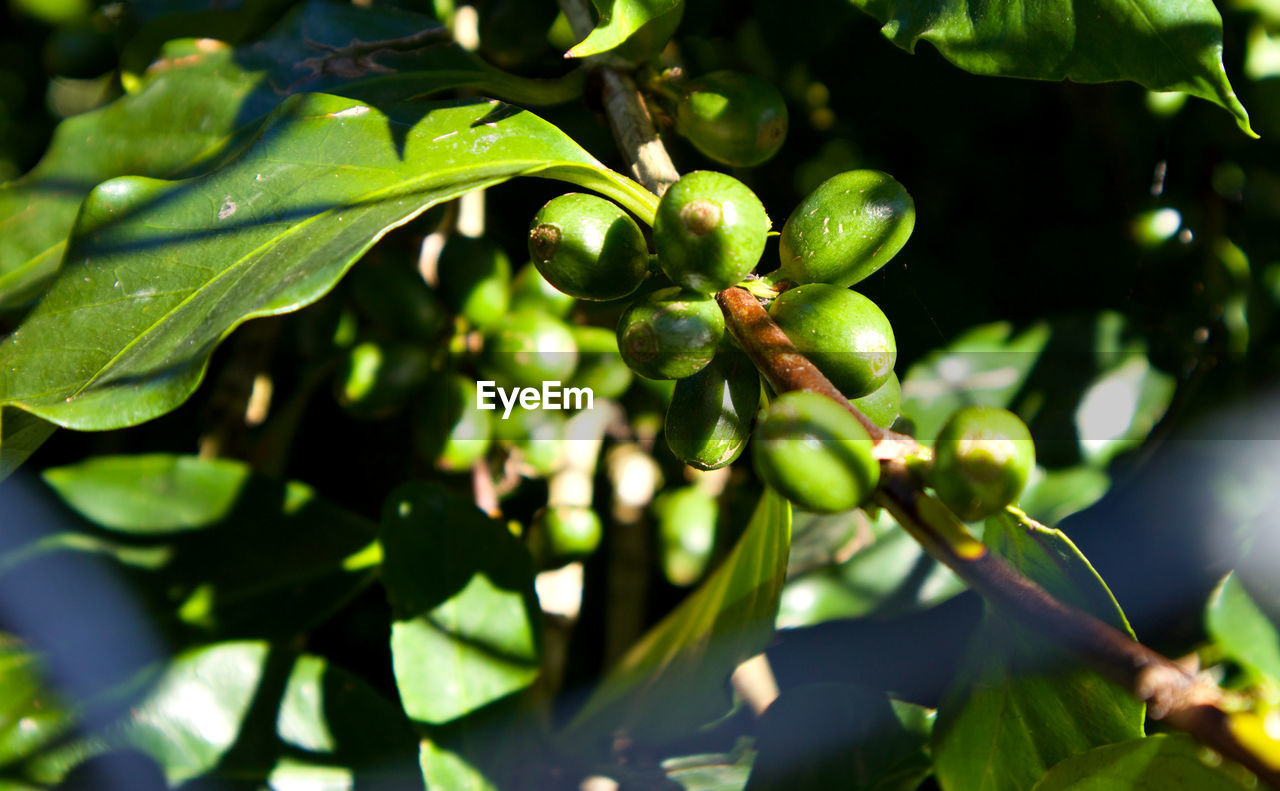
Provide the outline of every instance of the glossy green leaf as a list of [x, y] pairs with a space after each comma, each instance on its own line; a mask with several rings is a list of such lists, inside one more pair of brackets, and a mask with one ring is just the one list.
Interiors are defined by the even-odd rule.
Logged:
[[738, 664], [764, 649], [771, 637], [785, 575], [791, 528], [790, 504], [771, 490], [766, 490], [738, 544], [701, 586], [635, 644], [604, 679], [564, 734], [569, 740], [575, 736], [595, 739], [622, 729], [636, 738], [666, 740], [687, 732], [725, 713], [731, 705], [726, 690], [728, 678]]
[[127, 540], [108, 539], [91, 532], [58, 533], [0, 560], [0, 571], [34, 554], [61, 550], [109, 555], [127, 568], [139, 587], [154, 596], [152, 606], [168, 613], [169, 626], [194, 637], [289, 636], [317, 621], [372, 581], [378, 557], [375, 526], [318, 498], [310, 487], [297, 482], [280, 482], [254, 475], [240, 462], [157, 454], [93, 458], [75, 465], [47, 470], [43, 476], [53, 489], [79, 514]]
[[1063, 469], [1049, 470], [1037, 466], [1018, 501], [1018, 506], [1033, 518], [1052, 527], [1068, 516], [1091, 506], [1103, 497], [1110, 487], [1110, 476], [1105, 472], [1094, 467], [1080, 465]]
[[172, 410], [195, 390], [216, 344], [245, 319], [293, 311], [321, 297], [380, 236], [441, 201], [524, 174], [563, 179], [604, 192], [642, 215], [652, 210], [654, 197], [638, 185], [607, 169], [554, 127], [530, 113], [493, 101], [475, 100], [398, 106], [381, 111], [358, 101], [317, 93], [288, 98], [262, 127], [253, 146], [228, 166], [202, 177], [174, 183], [126, 176], [98, 186], [85, 202], [63, 270], [44, 298], [0, 350], [0, 399], [60, 425], [82, 429], [105, 429], [136, 424]]
[[498, 791], [497, 786], [463, 755], [445, 745], [430, 739], [423, 739], [420, 746], [419, 760], [423, 776], [428, 788], [455, 789], [459, 791]]
[[970, 0], [850, 0], [883, 24], [882, 33], [897, 45], [911, 52], [921, 38], [931, 43], [952, 63], [975, 74], [1092, 83], [1128, 80], [1155, 91], [1178, 91], [1210, 100], [1231, 112], [1242, 130], [1254, 137], [1247, 114], [1229, 83], [1222, 60], [1222, 18], [1211, 0], [997, 0], [981, 3]]
[[1218, 768], [1204, 763], [1202, 748], [1191, 738], [1183, 734], [1158, 734], [1152, 736], [1099, 747], [1065, 759], [1056, 765], [1033, 787], [1031, 791], [1241, 791], [1252, 786]]
[[447, 723], [530, 685], [537, 677], [540, 668], [541, 616], [533, 589], [533, 564], [525, 548], [500, 524], [488, 518], [470, 502], [449, 493], [437, 485], [413, 483], [401, 486], [390, 495], [384, 508], [382, 541], [385, 551], [383, 578], [395, 615], [391, 638], [393, 665], [402, 705], [412, 719], [433, 724]]
[[1242, 665], [1256, 675], [1280, 684], [1280, 632], [1253, 600], [1236, 575], [1232, 573], [1225, 577], [1210, 597], [1205, 615], [1205, 625], [1209, 634], [1229, 657]]
[[665, 17], [678, 16], [683, 12], [684, 0], [592, 0], [600, 21], [587, 37], [568, 51], [566, 57], [580, 58], [599, 54], [615, 49], [642, 31], [645, 26], [651, 24], [658, 26], [662, 25]]
[[52, 435], [56, 427], [52, 424], [18, 409], [7, 407], [0, 407], [0, 481], [4, 480], [16, 469], [46, 440]]
[[97, 183], [123, 175], [172, 178], [205, 170], [244, 143], [266, 115], [288, 95], [300, 91], [341, 93], [376, 102], [403, 100], [461, 86], [529, 105], [570, 99], [578, 88], [573, 81], [532, 80], [505, 74], [456, 46], [440, 45], [398, 53], [387, 49], [343, 69], [340, 49], [355, 40], [380, 41], [406, 36], [436, 26], [431, 18], [387, 8], [363, 9], [350, 5], [314, 0], [297, 8], [262, 41], [236, 49], [207, 37], [168, 41], [129, 94], [103, 108], [63, 121], [42, 161], [25, 177], [0, 187], [0, 308], [17, 306], [39, 294], [60, 265], [79, 205]]
[[18, 639], [6, 634], [0, 634], [0, 767], [8, 766], [49, 744], [67, 731], [72, 726], [73, 716], [45, 682], [42, 664], [37, 654], [29, 649]]
[[1174, 377], [1154, 368], [1145, 356], [1135, 356], [1098, 377], [1083, 394], [1075, 413], [1076, 429], [1084, 458], [1091, 464], [1104, 465], [1119, 452], [1139, 446], [1166, 411], [1172, 399], [1176, 385]]
[[[1143, 736], [1144, 707], [1121, 688], [1084, 668], [1046, 639], [989, 608], [980, 630], [976, 633], [951, 690], [941, 706], [934, 732], [934, 766], [940, 786], [948, 791], [1020, 791], [1033, 785], [1053, 764], [1090, 748]], [[1063, 601], [1087, 611], [1131, 634], [1127, 621], [1099, 576], [1065, 535], [1056, 530], [1033, 526], [1009, 514], [987, 520], [985, 541], [991, 549]]]
[[1013, 326], [1005, 321], [976, 327], [964, 333], [945, 348], [932, 353], [913, 365], [902, 380], [903, 402], [901, 412], [914, 423], [914, 435], [922, 441], [931, 442], [952, 412], [963, 406], [977, 405], [1008, 408], [1035, 366], [1050, 336], [1048, 324], [1038, 324], [1016, 335]]

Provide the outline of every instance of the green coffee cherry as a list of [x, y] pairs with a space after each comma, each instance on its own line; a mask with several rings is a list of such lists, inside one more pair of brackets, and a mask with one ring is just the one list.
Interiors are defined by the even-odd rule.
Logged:
[[441, 332], [449, 325], [449, 314], [437, 293], [428, 286], [416, 268], [407, 261], [361, 261], [351, 272], [347, 279], [357, 308], [374, 326], [390, 336], [427, 343], [438, 343]]
[[522, 310], [506, 316], [486, 334], [480, 369], [488, 376], [504, 386], [540, 387], [542, 383], [552, 381], [567, 382], [575, 370], [578, 355], [573, 336], [567, 326], [552, 316], [532, 310]]
[[512, 281], [508, 305], [511, 312], [528, 309], [542, 311], [563, 319], [571, 312], [576, 300], [552, 286], [538, 271], [533, 263], [529, 262], [519, 270]]
[[697, 171], [688, 174], [669, 188], [659, 202], [654, 225], [654, 240], [661, 268], [673, 282], [703, 294], [711, 294], [738, 283], [756, 266], [763, 251], [770, 222], [760, 201], [748, 187], [732, 177], [714, 171]]
[[487, 239], [477, 239], [454, 234], [447, 240], [438, 259], [439, 287], [446, 302], [453, 311], [477, 327], [484, 329], [495, 325], [507, 314], [511, 265], [507, 254], [495, 243]]
[[540, 209], [531, 222], [528, 241], [530, 255], [542, 276], [557, 289], [576, 298], [590, 300], [610, 300], [625, 297], [635, 292], [647, 274], [649, 253], [644, 235], [633, 219], [614, 203], [593, 195], [571, 193], [554, 198]]
[[859, 398], [874, 392], [888, 380], [896, 361], [896, 343], [891, 325], [883, 313], [871, 300], [856, 292], [826, 284], [809, 284], [785, 291], [770, 305], [769, 314], [800, 351], [804, 354], [849, 398]]
[[707, 157], [729, 166], [742, 167], [757, 165], [769, 159], [779, 150], [787, 134], [788, 116], [785, 101], [777, 89], [767, 81], [752, 75], [727, 70], [711, 72], [681, 86], [681, 94], [675, 108], [675, 129]]
[[723, 343], [713, 361], [699, 372], [678, 381], [666, 414], [665, 435], [667, 443], [673, 454], [684, 463], [701, 470], [719, 469], [735, 461], [745, 447], [759, 403], [760, 387], [758, 372], [746, 354]]
[[586, 507], [559, 506], [546, 509], [539, 514], [538, 518], [544, 528], [552, 554], [559, 557], [585, 556], [594, 552], [601, 541], [603, 530], [600, 518], [593, 509]]
[[491, 433], [491, 412], [477, 409], [476, 382], [461, 374], [451, 374], [436, 379], [421, 402], [415, 416], [414, 443], [419, 453], [440, 468], [449, 471], [464, 471], [488, 451]]
[[1028, 429], [1019, 417], [1007, 410], [989, 407], [965, 407], [954, 412], [940, 430], [934, 446], [934, 463], [928, 480], [945, 504], [965, 521], [975, 521], [997, 513], [1016, 500], [1024, 487], [1035, 462], [1034, 442]]
[[886, 382], [873, 392], [865, 396], [851, 400], [851, 403], [877, 426], [887, 429], [893, 425], [900, 413], [902, 394], [900, 381], [895, 373], [891, 373]]
[[693, 375], [711, 362], [724, 332], [724, 319], [717, 302], [676, 286], [655, 291], [634, 301], [621, 316], [616, 332], [617, 346], [625, 362], [633, 371], [648, 379], [678, 379]]
[[792, 391], [782, 395], [763, 412], [758, 422], [753, 443], [753, 461], [758, 475], [781, 494], [801, 508], [820, 513], [834, 513], [856, 507], [874, 491], [879, 479], [879, 465], [872, 456], [874, 444], [860, 422], [844, 408], [825, 396], [805, 391]]
[[873, 170], [856, 170], [839, 174], [822, 183], [799, 204], [785, 223], [779, 241], [781, 271], [793, 284], [824, 283], [845, 287], [855, 284], [881, 268], [903, 247], [913, 230], [915, 219], [914, 201], [902, 186], [888, 174]]
[[616, 332], [605, 328], [586, 326], [572, 326], [571, 330], [579, 351], [578, 367], [571, 381], [571, 386], [591, 389], [595, 397], [617, 399], [627, 390], [633, 379], [632, 371], [623, 359], [619, 350]]
[[426, 383], [431, 373], [431, 360], [427, 352], [417, 346], [406, 344], [385, 345], [372, 342], [364, 342], [349, 349], [335, 383], [335, 395], [340, 405], [355, 417], [365, 419], [384, 417], [393, 413], [408, 402], [411, 396]]
[[658, 532], [661, 564], [666, 577], [673, 585], [686, 586], [694, 584], [704, 573], [712, 556], [719, 510], [716, 500], [695, 486], [687, 486], [663, 493], [654, 502], [653, 510], [658, 519]]

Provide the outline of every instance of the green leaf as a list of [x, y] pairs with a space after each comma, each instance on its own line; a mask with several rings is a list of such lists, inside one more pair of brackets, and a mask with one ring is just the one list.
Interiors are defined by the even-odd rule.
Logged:
[[766, 489], [741, 539], [726, 559], [704, 583], [634, 645], [604, 679], [563, 735], [570, 741], [577, 735], [594, 740], [623, 729], [634, 738], [666, 741], [724, 714], [731, 707], [725, 686], [736, 665], [763, 650], [770, 639], [785, 576], [791, 529], [790, 505], [776, 493]]
[[1019, 507], [1035, 519], [1051, 527], [1069, 516], [1094, 504], [1104, 496], [1110, 487], [1110, 478], [1107, 473], [1094, 467], [1080, 465], [1063, 469], [1049, 470], [1038, 466], [1020, 497], [1018, 503]]
[[664, 760], [661, 765], [668, 777], [686, 791], [743, 791], [750, 776], [756, 753], [750, 746], [750, 739], [743, 737], [731, 752], [723, 753], [688, 755]]
[[1222, 59], [1222, 19], [1211, 0], [990, 0], [850, 0], [883, 24], [882, 33], [900, 47], [911, 52], [921, 38], [930, 42], [952, 63], [975, 74], [1092, 83], [1129, 80], [1155, 91], [1179, 91], [1214, 102], [1231, 112], [1242, 130], [1255, 138], [1246, 112], [1228, 81]]
[[[934, 765], [940, 786], [948, 791], [1022, 791], [1037, 781], [1051, 766], [1068, 757], [1095, 747], [1143, 735], [1144, 707], [1122, 689], [1085, 668], [1046, 639], [1014, 623], [990, 606], [980, 630], [976, 633], [951, 690], [941, 706], [934, 732]], [[1131, 634], [1126, 619], [1098, 575], [1061, 531], [1033, 526], [1009, 514], [987, 521], [986, 543], [1018, 570], [1067, 603], [1080, 608]]]
[[263, 678], [269, 647], [262, 642], [232, 642], [210, 645], [183, 653], [160, 669], [148, 671], [154, 676], [142, 700], [134, 703], [120, 720], [99, 732], [45, 754], [28, 766], [33, 779], [47, 783], [57, 782], [71, 768], [86, 759], [111, 749], [136, 748], [160, 764], [169, 783], [175, 785], [204, 774], [219, 764], [237, 740]]
[[1072, 756], [1055, 765], [1031, 790], [1038, 791], [1240, 791], [1251, 786], [1228, 774], [1222, 769], [1207, 765], [1201, 757], [1202, 750], [1194, 740], [1182, 734], [1159, 734], [1095, 748], [1081, 754]]
[[1257, 676], [1280, 684], [1280, 632], [1256, 604], [1233, 572], [1224, 578], [1210, 597], [1205, 615], [1205, 625], [1209, 634], [1230, 658], [1239, 663]]
[[341, 787], [370, 783], [379, 787], [409, 788], [405, 781], [416, 777], [417, 738], [396, 707], [364, 681], [316, 656], [274, 652], [261, 642], [226, 642], [194, 648], [161, 665], [148, 668], [121, 689], [108, 693], [122, 713], [74, 741], [65, 743], [33, 759], [27, 766], [32, 778], [46, 783], [58, 782], [81, 762], [111, 750], [138, 749], [154, 759], [172, 784], [203, 776], [270, 781], [272, 788], [315, 787], [322, 781]]
[[856, 542], [856, 551], [842, 563], [826, 563], [813, 570], [790, 578], [782, 592], [777, 621], [778, 628], [802, 627], [834, 619], [869, 616], [890, 617], [934, 606], [967, 589], [955, 574], [932, 558], [884, 510], [871, 520], [860, 510], [826, 516], [798, 512], [793, 519], [792, 566], [797, 555], [815, 533], [825, 532], [841, 525], [848, 525], [847, 538], [837, 552], [848, 552], [852, 542]]
[[207, 37], [169, 41], [126, 96], [101, 109], [70, 118], [59, 125], [47, 154], [29, 174], [0, 188], [0, 308], [16, 307], [41, 293], [61, 263], [78, 208], [95, 184], [123, 175], [171, 178], [203, 171], [245, 143], [263, 118], [288, 95], [300, 91], [341, 93], [373, 102], [405, 100], [460, 86], [528, 105], [564, 101], [576, 94], [576, 82], [523, 79], [501, 72], [454, 45], [440, 45], [398, 53], [388, 49], [363, 58], [361, 67], [336, 68], [351, 40], [380, 41], [406, 36], [437, 25], [431, 18], [387, 8], [369, 9], [315, 0], [297, 8], [262, 41], [236, 49]]
[[391, 639], [394, 672], [403, 707], [413, 720], [434, 724], [447, 723], [532, 684], [540, 670], [541, 615], [533, 589], [533, 564], [525, 548], [500, 524], [488, 518], [471, 503], [434, 484], [411, 483], [397, 488], [386, 501], [383, 519], [384, 570], [383, 577], [395, 615]]
[[674, 26], [683, 12], [684, 0], [591, 0], [599, 17], [599, 23], [586, 38], [568, 51], [565, 57], [580, 58], [600, 54], [617, 48], [638, 35], [643, 36], [645, 26], [661, 27]]
[[297, 482], [280, 482], [254, 475], [240, 462], [157, 454], [92, 458], [76, 465], [46, 470], [44, 479], [69, 505], [87, 519], [119, 535], [111, 540], [87, 531], [51, 535], [0, 560], [0, 571], [42, 552], [67, 551], [104, 553], [126, 566], [140, 589], [151, 592], [153, 607], [168, 614], [169, 626], [204, 642], [212, 637], [288, 637], [316, 622], [373, 580], [377, 558], [375, 526], [318, 498], [310, 487]]
[[1015, 336], [1013, 326], [1007, 321], [973, 327], [944, 348], [931, 353], [911, 366], [902, 382], [903, 400], [902, 411], [915, 425], [915, 437], [931, 442], [952, 412], [961, 407], [975, 405], [1008, 408], [1037, 363], [1050, 337], [1049, 325], [1043, 323], [1037, 324]]
[[73, 723], [73, 716], [45, 683], [42, 664], [38, 656], [19, 640], [9, 635], [0, 633], [0, 767], [8, 766], [46, 746], [66, 732]]
[[50, 291], [4, 344], [0, 357], [0, 403], [15, 405], [59, 425], [85, 430], [123, 427], [149, 420], [180, 405], [198, 385], [214, 347], [239, 324], [251, 318], [290, 312], [319, 299], [380, 236], [439, 202], [519, 176], [535, 175], [566, 180], [607, 194], [648, 219], [657, 200], [637, 184], [605, 168], [559, 130], [530, 113], [494, 101], [474, 100], [389, 107], [385, 113], [359, 101], [321, 94], [291, 96], [271, 115], [246, 153], [217, 172], [177, 183], [124, 176], [97, 187], [84, 204], [64, 267]]
[[52, 424], [20, 410], [9, 407], [0, 407], [0, 482], [6, 478], [25, 461], [46, 440], [52, 435], [56, 427]]
[[1145, 356], [1133, 356], [1125, 362], [1101, 375], [1090, 385], [1081, 398], [1075, 414], [1076, 428], [1084, 458], [1091, 464], [1103, 466], [1119, 452], [1139, 446], [1168, 408], [1176, 388], [1175, 378], [1154, 368]]

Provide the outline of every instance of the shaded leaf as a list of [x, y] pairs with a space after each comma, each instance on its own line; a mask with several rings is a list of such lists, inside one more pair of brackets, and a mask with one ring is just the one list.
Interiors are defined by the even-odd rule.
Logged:
[[523, 546], [500, 524], [488, 518], [468, 501], [451, 494], [436, 484], [413, 483], [399, 487], [387, 500], [383, 515], [384, 580], [395, 614], [391, 642], [396, 681], [405, 711], [415, 720], [435, 724], [447, 723], [530, 685], [536, 678], [540, 667], [540, 613], [534, 592], [532, 561]]
[[45, 682], [43, 670], [39, 657], [19, 640], [9, 635], [0, 634], [0, 767], [8, 766], [46, 746], [66, 732], [73, 724], [73, 716]]
[[668, 777], [686, 791], [742, 791], [747, 784], [755, 757], [755, 751], [750, 747], [752, 741], [743, 737], [730, 753], [701, 754], [665, 759], [661, 764]]
[[1233, 572], [1226, 576], [1211, 595], [1205, 614], [1205, 625], [1209, 634], [1230, 658], [1244, 666], [1254, 674], [1269, 679], [1274, 683], [1280, 683], [1280, 632], [1253, 600]]
[[86, 518], [118, 534], [111, 539], [88, 531], [54, 534], [0, 559], [0, 572], [42, 553], [61, 551], [88, 552], [110, 556], [129, 569], [138, 587], [154, 596], [153, 607], [168, 613], [169, 626], [205, 641], [211, 637], [289, 636], [316, 622], [372, 581], [377, 558], [375, 526], [318, 498], [310, 487], [298, 482], [279, 482], [251, 474], [247, 466], [238, 462], [161, 454], [92, 458], [75, 465], [46, 470], [45, 479], [68, 504]]
[[650, 216], [655, 198], [633, 182], [605, 168], [559, 130], [529, 113], [492, 101], [475, 100], [397, 106], [384, 113], [358, 101], [320, 94], [287, 98], [262, 127], [253, 146], [223, 170], [177, 183], [125, 176], [98, 186], [84, 203], [66, 265], [43, 300], [8, 339], [0, 353], [0, 398], [57, 424], [80, 429], [103, 429], [137, 424], [171, 410], [187, 398], [202, 377], [213, 347], [244, 320], [293, 311], [321, 297], [380, 236], [441, 201], [524, 174], [563, 179], [603, 192], [645, 216]]
[[[990, 606], [981, 627], [974, 637], [953, 687], [940, 707], [933, 743], [935, 770], [942, 789], [961, 791], [1014, 791], [1028, 788], [1052, 766], [1070, 756], [1098, 746], [1142, 736], [1145, 708], [1124, 690], [1078, 664], [1049, 641], [1007, 619]], [[1060, 531], [1036, 527], [1008, 514], [987, 521], [986, 544], [1016, 568], [1065, 602], [1082, 609], [1131, 634], [1125, 617], [1092, 567]]]
[[617, 48], [641, 32], [646, 25], [663, 26], [671, 15], [677, 18], [683, 13], [684, 0], [592, 0], [600, 21], [587, 37], [568, 51], [566, 57], [580, 58], [600, 54]]
[[0, 482], [6, 478], [25, 461], [46, 440], [52, 435], [56, 427], [50, 423], [23, 411], [9, 407], [0, 407]]
[[986, 3], [969, 0], [850, 0], [883, 24], [882, 33], [905, 50], [912, 52], [920, 38], [930, 42], [952, 63], [975, 74], [1093, 83], [1128, 80], [1155, 91], [1178, 91], [1210, 100], [1232, 113], [1241, 129], [1254, 137], [1247, 114], [1228, 81], [1222, 59], [1222, 18], [1211, 0], [994, 0]]
[[[883, 692], [848, 684], [818, 684], [788, 688], [761, 716], [756, 746], [757, 754], [747, 791], [821, 791], [835, 787], [852, 791], [913, 791], [930, 773], [930, 762], [925, 752], [929, 734], [906, 726], [890, 699]], [[907, 707], [901, 713], [913, 718], [919, 707]]]
[[1201, 758], [1201, 749], [1195, 741], [1183, 734], [1159, 734], [1099, 747], [1067, 758], [1055, 766], [1033, 787], [1033, 791], [1239, 791], [1250, 786], [1218, 768], [1207, 765]]
[[407, 36], [437, 25], [431, 18], [387, 8], [370, 9], [314, 0], [297, 8], [261, 42], [237, 48], [207, 37], [169, 41], [131, 88], [131, 93], [103, 108], [62, 121], [45, 156], [27, 176], [0, 187], [0, 308], [16, 306], [37, 296], [60, 265], [79, 205], [96, 184], [124, 174], [167, 179], [201, 172], [245, 143], [264, 117], [288, 95], [299, 91], [344, 93], [371, 101], [403, 100], [461, 86], [529, 105], [571, 99], [576, 85], [519, 78], [503, 73], [456, 46], [440, 45], [399, 53], [386, 49], [364, 59], [361, 69], [342, 61], [341, 49], [356, 40], [377, 41]]
[[730, 554], [700, 587], [634, 645], [605, 678], [564, 733], [566, 739], [579, 735], [594, 739], [605, 737], [621, 728], [636, 738], [665, 740], [688, 731], [725, 713], [730, 706], [726, 683], [735, 666], [764, 649], [772, 633], [785, 574], [791, 529], [790, 505], [772, 490], [765, 491], [745, 532]]
[[1055, 525], [1063, 519], [1094, 504], [1104, 496], [1110, 487], [1110, 476], [1105, 472], [1094, 467], [1080, 465], [1063, 469], [1053, 470], [1037, 467], [1018, 501], [1019, 507], [1036, 520], [1050, 526]]

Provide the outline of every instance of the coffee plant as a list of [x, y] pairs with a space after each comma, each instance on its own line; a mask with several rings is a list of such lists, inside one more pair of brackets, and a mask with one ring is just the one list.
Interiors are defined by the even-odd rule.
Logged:
[[1271, 436], [1280, 354], [1280, 168], [1272, 139], [1280, 130], [1280, 7], [1272, 0], [793, 0], [219, 0], [12, 0], [0, 37], [0, 789], [432, 789], [1032, 791], [1280, 788], [1280, 459]]

